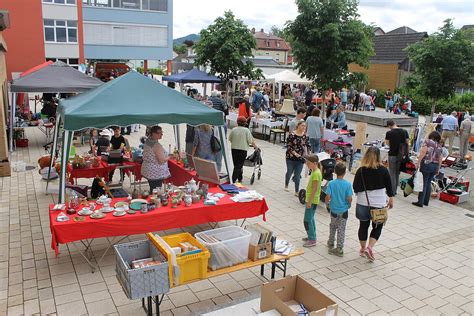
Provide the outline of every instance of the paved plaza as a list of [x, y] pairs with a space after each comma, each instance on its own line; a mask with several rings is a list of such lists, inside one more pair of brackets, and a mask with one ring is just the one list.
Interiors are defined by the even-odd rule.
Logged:
[[[398, 194], [388, 222], [375, 249], [377, 261], [369, 263], [358, 255], [359, 245], [357, 236], [358, 222], [355, 217], [355, 202], [350, 210], [343, 258], [328, 255], [326, 245], [330, 219], [324, 205], [317, 208], [317, 246], [305, 250], [305, 255], [289, 260], [289, 274], [299, 274], [338, 303], [340, 315], [474, 315], [474, 218], [465, 215], [474, 215], [470, 205], [453, 206], [433, 199], [429, 207], [420, 209], [410, 203], [416, 199]], [[48, 205], [56, 201], [56, 194], [45, 195], [45, 185], [36, 169], [24, 172], [13, 172], [10, 178], [0, 178], [0, 314], [17, 315], [83, 315], [145, 315], [140, 302], [127, 299], [115, 276], [115, 257], [113, 251], [108, 253], [99, 271], [92, 274], [88, 265], [74, 246], [61, 245], [58, 258], [51, 248], [51, 235], [49, 226]], [[260, 268], [253, 268], [174, 288], [165, 296], [162, 306], [163, 315], [189, 315], [257, 296], [264, 279], [260, 276]], [[284, 151], [281, 145], [258, 140], [257, 144], [262, 149], [263, 157], [262, 178], [251, 187], [264, 195], [269, 206], [266, 225], [279, 237], [289, 240], [297, 247], [302, 247], [304, 209], [293, 194], [282, 189], [285, 169]], [[44, 135], [35, 127], [26, 130], [31, 145], [27, 148], [19, 148], [13, 155], [13, 161], [24, 161], [31, 165], [36, 165], [37, 158], [43, 154]], [[172, 142], [173, 136], [171, 126], [164, 126], [164, 146]], [[370, 138], [381, 138], [386, 129], [369, 127]], [[94, 241], [93, 248], [97, 254], [107, 246], [107, 239]], [[144, 127], [128, 137], [133, 147], [144, 133]], [[182, 228], [191, 233], [210, 228], [207, 225]], [[250, 168], [245, 168], [244, 184], [249, 185]], [[136, 235], [128, 239], [133, 240], [146, 239], [145, 235]], [[172, 234], [182, 230], [170, 230], [159, 233]], [[252, 218], [249, 222], [262, 222], [262, 218]], [[79, 153], [85, 152], [88, 148], [78, 148]], [[57, 191], [57, 181], [50, 186]], [[346, 179], [352, 181], [353, 176], [349, 174]], [[91, 183], [83, 179], [79, 183]], [[306, 179], [302, 179], [302, 185], [306, 185]], [[127, 178], [125, 186], [130, 187]]]

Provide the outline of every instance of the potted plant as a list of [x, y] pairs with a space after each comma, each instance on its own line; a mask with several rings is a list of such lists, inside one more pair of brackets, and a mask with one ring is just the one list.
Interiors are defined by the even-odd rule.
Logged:
[[28, 147], [28, 139], [24, 137], [24, 129], [22, 128], [15, 128], [13, 135], [13, 137], [15, 141], [16, 147]]

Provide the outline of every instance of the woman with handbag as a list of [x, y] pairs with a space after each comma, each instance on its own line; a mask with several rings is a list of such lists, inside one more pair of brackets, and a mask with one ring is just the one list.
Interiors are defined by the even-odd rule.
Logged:
[[284, 190], [289, 191], [288, 187], [291, 177], [295, 184], [295, 191], [294, 195], [298, 196], [301, 175], [305, 162], [304, 155], [305, 157], [310, 149], [309, 140], [305, 133], [306, 129], [306, 125], [304, 119], [296, 123], [296, 130], [289, 135], [287, 140], [286, 161], [287, 170], [285, 176], [285, 186]]
[[429, 135], [427, 140], [425, 140], [419, 154], [418, 160], [416, 166], [419, 169], [423, 176], [423, 190], [418, 195], [418, 202], [412, 202], [412, 204], [419, 207], [428, 206], [431, 195], [431, 182], [439, 172], [443, 158], [442, 151], [443, 148], [441, 144], [441, 135], [436, 131], [432, 131]]
[[[373, 249], [381, 234], [382, 228], [388, 217], [388, 209], [393, 208], [393, 195], [390, 175], [387, 169], [381, 164], [380, 151], [376, 146], [369, 147], [361, 160], [360, 166], [356, 173], [353, 184], [353, 189], [357, 196], [356, 211], [356, 216], [360, 223], [358, 233], [360, 244], [360, 256], [366, 256], [369, 261], [373, 262], [375, 258]], [[370, 233], [370, 238], [367, 246], [368, 232], [371, 221], [372, 223], [372, 229]]]
[[[195, 128], [192, 155], [197, 157], [203, 159], [215, 161], [218, 166], [217, 152], [221, 149], [217, 147], [211, 143], [215, 142], [215, 138], [212, 126], [204, 124]], [[220, 146], [220, 143], [217, 145]], [[219, 165], [218, 168], [219, 171]]]

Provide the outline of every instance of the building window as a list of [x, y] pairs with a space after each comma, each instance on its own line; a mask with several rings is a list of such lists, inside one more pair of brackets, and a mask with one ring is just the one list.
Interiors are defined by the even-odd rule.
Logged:
[[[168, 12], [168, 0], [82, 0], [84, 5], [94, 6], [99, 7], [116, 8], [137, 10], [156, 11]], [[55, 0], [44, 0], [47, 1], [57, 1]], [[61, 1], [69, 1], [67, 0], [58, 0]]]
[[79, 59], [77, 58], [46, 58], [46, 61], [53, 61], [51, 62], [61, 61], [73, 67], [74, 68], [78, 69], [79, 63]]
[[74, 5], [76, 4], [76, 0], [42, 0], [43, 3], [47, 3], [62, 4], [69, 4]]
[[119, 24], [84, 23], [84, 43], [91, 45], [104, 45], [127, 46], [160, 47], [168, 47], [168, 26], [158, 26]]
[[270, 47], [270, 41], [266, 40], [265, 43], [266, 43], [266, 47]]
[[281, 42], [277, 41], [277, 47], [280, 47], [280, 43]]
[[61, 20], [43, 19], [44, 25], [45, 42], [71, 43], [77, 43], [77, 21], [67, 20]]

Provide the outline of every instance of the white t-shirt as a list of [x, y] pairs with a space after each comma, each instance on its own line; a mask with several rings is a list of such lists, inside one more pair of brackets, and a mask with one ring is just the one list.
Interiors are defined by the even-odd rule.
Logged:
[[[369, 198], [370, 206], [372, 207], [381, 208], [387, 206], [388, 200], [385, 187], [381, 189], [367, 191], [367, 194]], [[357, 204], [368, 206], [367, 197], [364, 190], [364, 192], [360, 192], [356, 194], [357, 198]]]

